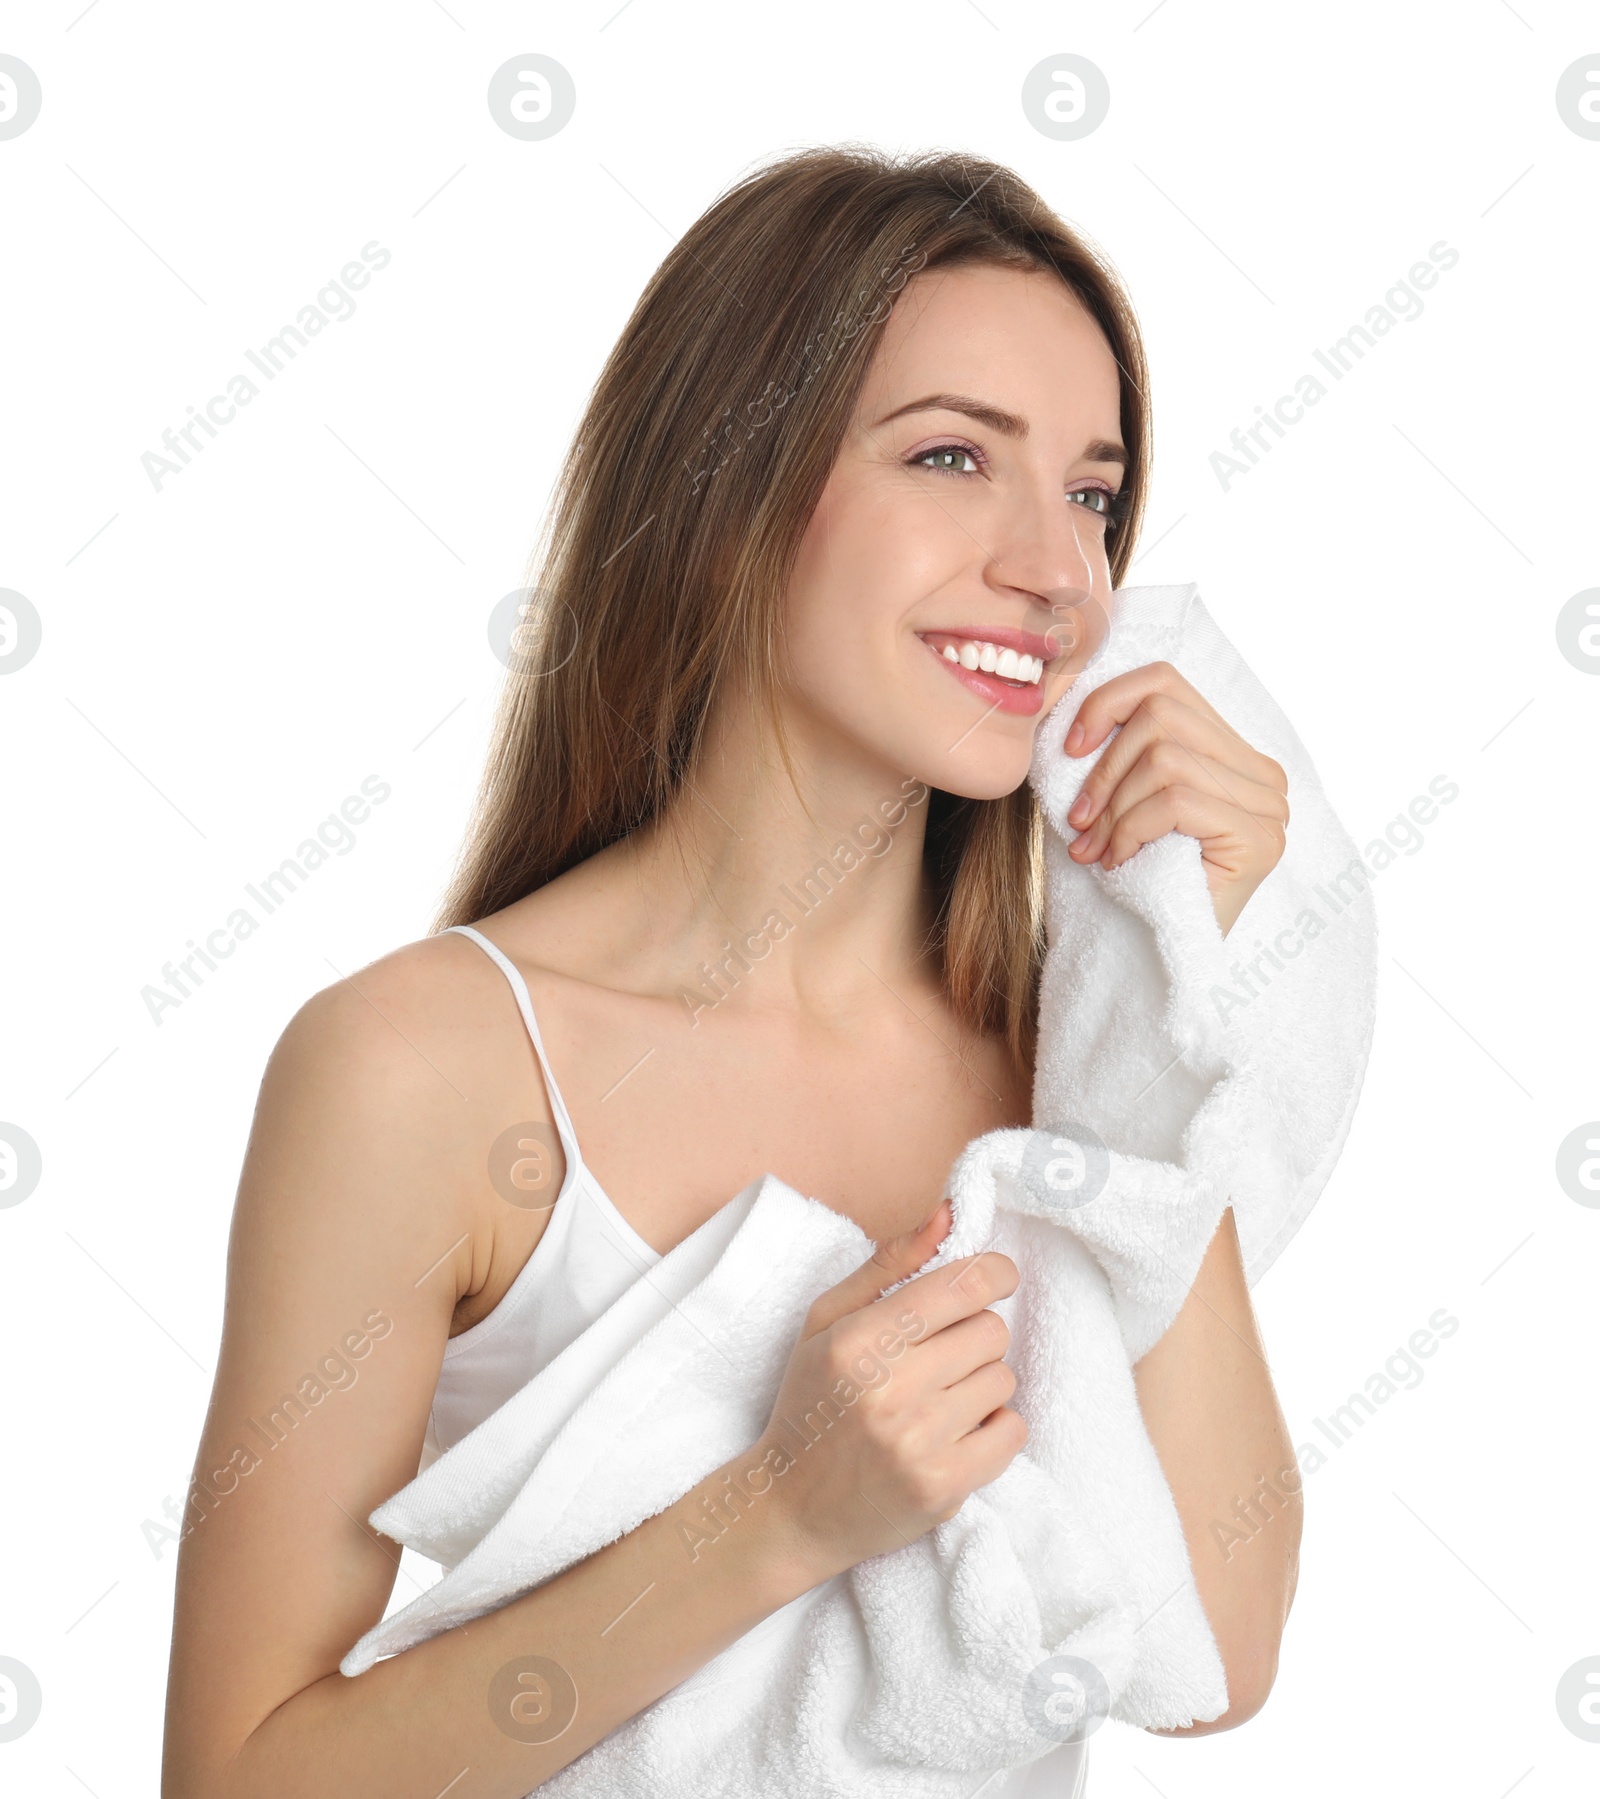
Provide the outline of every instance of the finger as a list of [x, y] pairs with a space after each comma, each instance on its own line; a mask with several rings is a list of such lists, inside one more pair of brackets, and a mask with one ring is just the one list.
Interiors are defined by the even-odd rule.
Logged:
[[1068, 846], [1070, 855], [1084, 865], [1098, 860], [1106, 849], [1114, 829], [1125, 815], [1166, 787], [1188, 787], [1231, 805], [1241, 813], [1240, 834], [1259, 833], [1262, 854], [1281, 839], [1289, 817], [1287, 796], [1166, 738], [1154, 741], [1119, 783], [1098, 815]]
[[1199, 692], [1168, 662], [1160, 661], [1144, 665], [1107, 681], [1085, 697], [1066, 736], [1064, 747], [1069, 755], [1083, 755], [1097, 747], [1112, 728], [1125, 723], [1141, 704], [1157, 693], [1180, 699], [1224, 728], [1231, 730]]
[[1004, 1321], [990, 1308], [953, 1322], [941, 1330], [916, 1338], [916, 1362], [919, 1378], [927, 1378], [935, 1387], [949, 1389], [985, 1365], [1003, 1360], [1010, 1347], [1010, 1332]]
[[802, 1341], [831, 1326], [841, 1317], [876, 1303], [885, 1288], [918, 1271], [936, 1252], [951, 1228], [952, 1213], [949, 1199], [945, 1197], [924, 1224], [898, 1236], [878, 1241], [870, 1258], [813, 1302], [802, 1333]]
[[1174, 831], [1200, 841], [1205, 859], [1233, 875], [1281, 850], [1282, 832], [1274, 821], [1248, 814], [1230, 802], [1179, 784], [1168, 786], [1124, 812], [1113, 827], [1099, 862], [1110, 871], [1147, 843]]
[[953, 1446], [953, 1465], [958, 1479], [971, 1491], [986, 1486], [1000, 1475], [1027, 1443], [1029, 1434], [1026, 1422], [1009, 1405], [998, 1407]]
[[1218, 720], [1192, 707], [1187, 701], [1162, 692], [1148, 697], [1111, 741], [1085, 779], [1077, 799], [1067, 813], [1068, 822], [1083, 829], [1102, 809], [1108, 797], [1136, 763], [1157, 744], [1166, 741], [1172, 749], [1175, 769], [1181, 768], [1185, 752], [1205, 757], [1259, 786], [1287, 792], [1287, 780], [1279, 764], [1255, 749]]
[[[1156, 743], [1127, 773], [1097, 818], [1067, 845], [1067, 855], [1084, 867], [1103, 858], [1124, 819], [1166, 790], [1186, 790], [1214, 800], [1224, 808], [1211, 823], [1223, 825], [1228, 807], [1236, 813], [1233, 825], [1240, 844], [1252, 848], [1257, 860], [1276, 860], [1289, 822], [1289, 802], [1282, 792], [1248, 780], [1206, 758]], [[1140, 811], [1141, 828], [1154, 829], [1160, 817], [1155, 812]], [[1126, 854], [1164, 834], [1164, 829], [1180, 829], [1172, 824], [1133, 844]]]
[[1017, 1381], [1013, 1370], [1005, 1362], [995, 1361], [982, 1366], [946, 1390], [940, 1410], [941, 1421], [952, 1437], [963, 1436], [980, 1426], [991, 1414], [1008, 1403], [1016, 1391]]
[[[943, 1265], [913, 1280], [877, 1302], [872, 1328], [894, 1329], [918, 1341], [1013, 1294], [1019, 1279], [1016, 1263], [1001, 1252], [987, 1251]], [[915, 1321], [908, 1326], [900, 1322], [908, 1315]]]

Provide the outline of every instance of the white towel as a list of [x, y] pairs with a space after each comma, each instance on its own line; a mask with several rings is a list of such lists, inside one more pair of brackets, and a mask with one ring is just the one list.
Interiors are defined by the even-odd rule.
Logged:
[[[1324, 1185], [1347, 1131], [1370, 1044], [1376, 962], [1374, 919], [1363, 866], [1284, 715], [1215, 627], [1192, 586], [1120, 589], [1106, 642], [1039, 730], [1031, 779], [1047, 818], [1047, 933], [1032, 1128], [994, 1131], [968, 1144], [949, 1177], [954, 1226], [929, 1268], [987, 1246], [1006, 1251], [1022, 1271], [1018, 1293], [996, 1307], [1011, 1325], [1017, 1406], [1031, 1429], [1026, 1449], [951, 1520], [904, 1547], [861, 1563], [784, 1608], [538, 1789], [541, 1794], [966, 1799], [984, 1775], [1034, 1762], [1107, 1714], [1137, 1726], [1172, 1727], [1217, 1717], [1227, 1706], [1225, 1674], [1193, 1580], [1178, 1516], [1137, 1404], [1131, 1367], [1175, 1318], [1226, 1204], [1234, 1207], [1248, 1278], [1257, 1279], [1297, 1228]], [[758, 1438], [809, 1303], [871, 1253], [857, 1225], [766, 1174], [706, 1222], [499, 1410], [371, 1515], [373, 1526], [447, 1568], [438, 1584], [364, 1635], [340, 1664], [346, 1675], [506, 1603], [651, 1517]], [[1225, 940], [1216, 924], [1196, 842], [1172, 833], [1110, 873], [1071, 862], [1064, 815], [1096, 756], [1067, 758], [1061, 740], [1084, 695], [1115, 674], [1161, 658], [1173, 663], [1247, 740], [1285, 766], [1292, 814], [1286, 851]], [[1084, 1684], [1063, 1683], [1040, 1711], [1040, 1668], [1068, 1656]]]

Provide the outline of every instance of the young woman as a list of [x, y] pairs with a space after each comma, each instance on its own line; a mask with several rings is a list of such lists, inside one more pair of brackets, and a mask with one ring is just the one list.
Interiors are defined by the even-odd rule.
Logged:
[[[930, 1325], [888, 1385], [866, 1397], [711, 1557], [685, 1558], [679, 1528], [716, 1480], [503, 1610], [344, 1679], [338, 1660], [386, 1608], [399, 1557], [366, 1516], [510, 1396], [650, 1266], [765, 1170], [853, 1218], [879, 1246], [871, 1261], [816, 1302], [787, 1371], [786, 1395], [813, 1393], [873, 1330], [879, 1290], [923, 1264], [944, 1236], [943, 1178], [969, 1138], [1028, 1120], [1037, 975], [1040, 818], [1026, 779], [1036, 730], [1103, 637], [1112, 590], [1127, 571], [1148, 473], [1144, 361], [1131, 308], [1109, 268], [1010, 172], [985, 162], [828, 149], [793, 155], [735, 186], [682, 239], [649, 285], [598, 381], [562, 479], [473, 834], [444, 913], [451, 925], [314, 997], [290, 1023], [267, 1069], [234, 1215], [224, 1342], [180, 1559], [164, 1789], [168, 1799], [350, 1798], [525, 1795], [792, 1598], [947, 1519], [1024, 1445], [996, 1302], [1020, 1279], [1007, 1256], [983, 1253], [908, 1288]], [[1226, 1213], [1181, 1316], [1136, 1369], [1141, 1410], [1173, 1491], [1229, 1682], [1228, 1728], [1264, 1702], [1294, 1581], [1298, 1517], [1224, 1560], [1207, 1528], [1290, 1453]], [[1121, 727], [1074, 810], [1078, 858], [1113, 866], [1172, 829], [1198, 838], [1224, 930], [1282, 853], [1286, 781], [1171, 668], [1153, 664], [1101, 686], [1072, 720], [1066, 749], [1086, 754]], [[533, 1650], [567, 1670], [579, 1704], [555, 1739], [531, 1746], [500, 1729], [485, 1700], [499, 1670]]]

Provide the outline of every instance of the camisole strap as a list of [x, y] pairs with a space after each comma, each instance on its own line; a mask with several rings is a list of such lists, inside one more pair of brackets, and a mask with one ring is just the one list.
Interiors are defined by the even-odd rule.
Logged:
[[471, 939], [497, 964], [511, 988], [543, 1073], [547, 1094], [569, 1163], [581, 1163], [582, 1159], [572, 1121], [556, 1080], [539, 1030], [526, 981], [514, 962], [492, 942], [473, 927], [458, 924], [445, 929]]

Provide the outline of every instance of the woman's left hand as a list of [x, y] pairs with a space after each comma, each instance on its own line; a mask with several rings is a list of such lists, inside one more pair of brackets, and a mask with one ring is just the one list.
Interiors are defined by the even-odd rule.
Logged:
[[1065, 752], [1075, 756], [1092, 752], [1116, 725], [1122, 728], [1087, 777], [1066, 818], [1080, 832], [1068, 847], [1075, 861], [1114, 869], [1144, 844], [1175, 830], [1198, 840], [1218, 923], [1226, 935], [1251, 896], [1283, 854], [1289, 815], [1286, 773], [1277, 762], [1249, 746], [1171, 664], [1157, 661], [1111, 679], [1085, 698], [1065, 739]]

